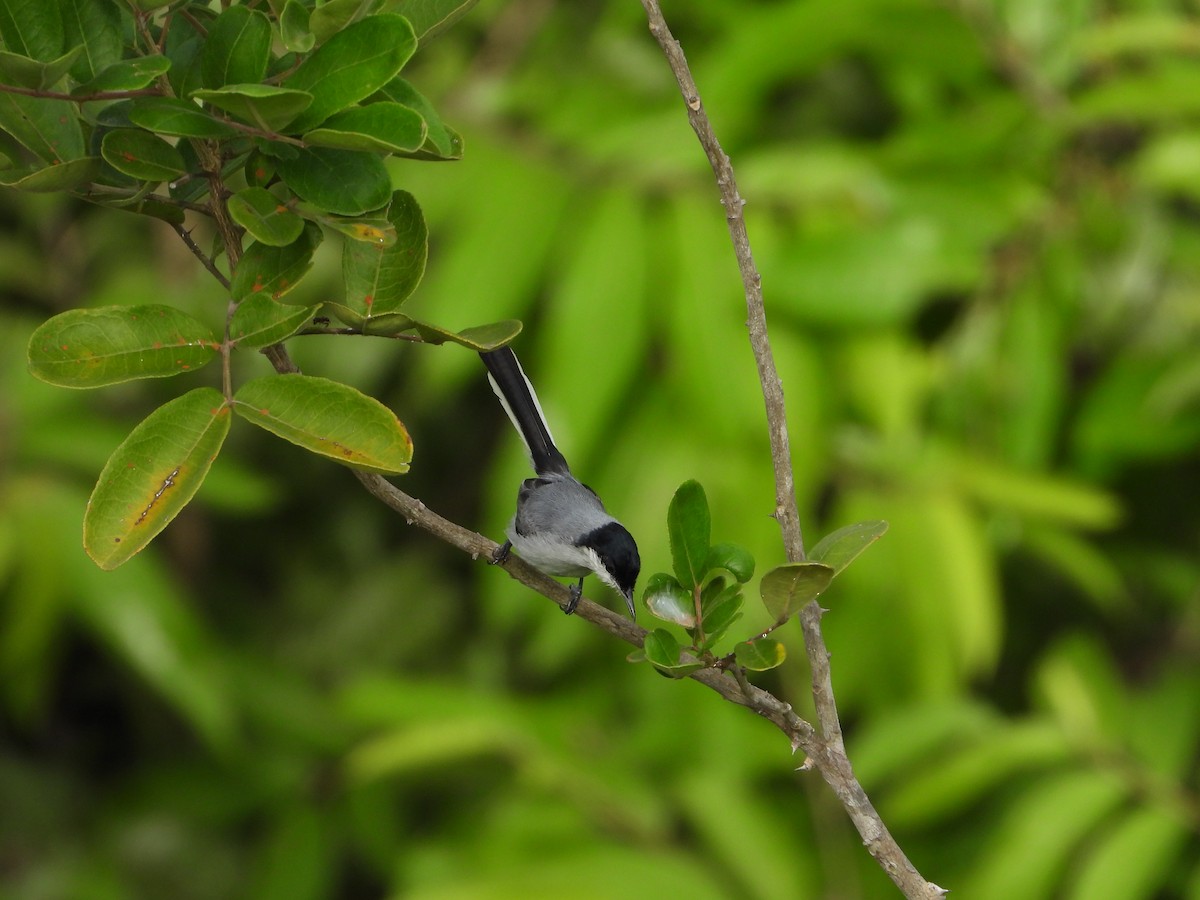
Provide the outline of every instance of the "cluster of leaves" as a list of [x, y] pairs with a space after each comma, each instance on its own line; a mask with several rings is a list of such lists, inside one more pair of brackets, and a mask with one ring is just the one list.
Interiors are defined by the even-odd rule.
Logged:
[[[266, 5], [153, 2], [122, 5], [113, 0], [11, 5], [0, 19], [0, 148], [7, 162], [0, 183], [29, 192], [57, 191], [167, 221], [203, 256], [184, 229], [188, 215], [210, 217], [217, 227], [209, 267], [228, 288], [230, 301], [220, 329], [163, 304], [70, 310], [47, 321], [29, 340], [29, 368], [51, 384], [80, 389], [189, 372], [220, 359], [223, 388], [197, 387], [151, 413], [116, 450], [102, 472], [85, 517], [84, 545], [97, 564], [110, 569], [129, 559], [162, 530], [199, 489], [229, 430], [232, 413], [313, 452], [365, 470], [391, 474], [407, 471], [413, 446], [403, 425], [385, 406], [347, 385], [297, 373], [234, 384], [230, 362], [233, 351], [269, 348], [304, 330], [324, 309], [353, 332], [488, 349], [513, 338], [521, 326], [512, 320], [453, 332], [400, 311], [423, 276], [429, 239], [421, 209], [411, 193], [394, 189], [387, 159], [452, 160], [461, 156], [461, 139], [400, 73], [419, 42], [463, 13], [471, 2], [409, 3], [385, 0], [338, 0], [315, 7], [293, 0]], [[343, 295], [321, 305], [295, 293], [327, 232], [341, 236]], [[230, 262], [228, 278], [215, 267], [221, 255]]]
[[755, 566], [753, 556], [742, 546], [726, 542], [711, 544], [711, 517], [707, 496], [698, 481], [686, 481], [675, 493], [668, 510], [667, 522], [674, 574], [656, 573], [650, 576], [641, 599], [654, 617], [684, 628], [691, 642], [683, 646], [670, 631], [658, 627], [648, 634], [643, 648], [630, 656], [634, 661], [646, 660], [665, 673], [678, 678], [706, 666], [735, 664], [749, 671], [762, 671], [781, 666], [787, 657], [784, 644], [767, 636], [781, 627], [827, 589], [836, 575], [888, 529], [885, 521], [869, 521], [846, 526], [826, 536], [811, 549], [808, 560], [776, 566], [761, 577], [759, 589], [763, 604], [774, 623], [758, 635], [735, 643], [732, 657], [720, 658], [713, 649], [733, 624], [742, 617], [742, 587], [752, 579]]

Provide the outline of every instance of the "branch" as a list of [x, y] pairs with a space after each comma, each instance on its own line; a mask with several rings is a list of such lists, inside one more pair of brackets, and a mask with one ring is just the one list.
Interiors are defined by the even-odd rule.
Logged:
[[214, 262], [196, 243], [191, 235], [191, 231], [182, 225], [172, 223], [172, 226], [185, 245], [209, 272], [222, 286], [225, 290], [229, 290], [231, 286], [230, 280], [217, 267]]
[[[788, 561], [801, 561], [805, 556], [794, 486], [784, 398], [768, 336], [760, 276], [753, 259], [743, 215], [743, 203], [729, 158], [723, 151], [705, 111], [681, 46], [673, 37], [656, 0], [641, 0], [649, 21], [649, 29], [658, 42], [675, 77], [687, 107], [687, 116], [714, 171], [744, 288], [749, 338], [754, 354], [767, 415], [776, 485], [775, 516], [779, 523]], [[911, 863], [884, 824], [854, 774], [845, 750], [829, 666], [829, 654], [819, 628], [822, 611], [814, 600], [801, 611], [800, 618], [811, 671], [812, 693], [822, 736], [812, 741], [813, 749], [800, 744], [840, 800], [871, 853], [906, 898], [935, 898], [944, 896], [946, 891], [925, 880]]]
[[129, 90], [97, 91], [85, 94], [73, 94], [54, 91], [22, 87], [15, 85], [0, 83], [0, 92], [4, 92], [37, 98], [60, 100], [76, 103], [107, 100], [121, 100], [144, 96], [163, 96], [163, 91], [158, 88], [146, 88]]
[[[811, 758], [821, 758], [825, 750], [813, 726], [794, 712], [790, 706], [765, 690], [740, 683], [732, 674], [713, 667], [691, 672], [688, 677], [710, 688], [727, 700], [747, 708], [776, 725], [789, 739], [794, 749], [802, 750]], [[354, 470], [355, 476], [372, 495], [405, 518], [408, 524], [416, 526], [476, 559], [491, 560], [497, 543], [433, 512], [424, 503], [400, 490], [380, 475]], [[648, 632], [627, 617], [582, 597], [574, 614], [637, 648], [641, 648]], [[565, 610], [570, 600], [570, 593], [564, 585], [541, 573], [516, 556], [510, 556], [501, 566], [518, 582], [552, 600]]]

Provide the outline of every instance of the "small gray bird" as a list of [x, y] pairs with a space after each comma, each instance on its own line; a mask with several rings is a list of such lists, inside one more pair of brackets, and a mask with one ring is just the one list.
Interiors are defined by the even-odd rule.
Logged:
[[582, 594], [583, 577], [592, 572], [625, 598], [631, 617], [636, 617], [632, 593], [641, 567], [637, 546], [630, 532], [607, 512], [597, 494], [574, 477], [563, 455], [555, 446], [536, 395], [512, 350], [508, 346], [479, 354], [489, 372], [489, 382], [524, 442], [537, 477], [524, 480], [518, 492], [516, 512], [506, 531], [507, 541], [496, 551], [494, 562], [503, 562], [514, 547], [524, 560], [547, 575], [578, 577], [578, 582], [571, 586], [567, 614], [573, 613]]

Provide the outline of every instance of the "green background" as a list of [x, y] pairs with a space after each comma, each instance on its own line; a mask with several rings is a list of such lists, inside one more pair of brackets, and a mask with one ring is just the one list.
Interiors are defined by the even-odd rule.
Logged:
[[[853, 520], [887, 518], [892, 528], [827, 593], [825, 627], [851, 760], [882, 815], [924, 876], [965, 898], [1200, 898], [1200, 344], [1200, 26], [1193, 4], [1148, 0], [848, 0], [839, 3], [694, 0], [665, 8], [739, 178], [785, 392], [807, 542]], [[18, 898], [894, 897], [829, 791], [768, 724], [699, 688], [624, 662], [627, 649], [484, 565], [441, 546], [368, 498], [348, 472], [252, 429], [235, 428], [198, 497], [148, 550], [114, 573], [97, 570], [79, 546], [84, 503], [106, 458], [138, 420], [185, 388], [214, 384], [215, 371], [82, 393], [41, 385], [24, 368], [28, 333], [50, 315], [73, 307], [168, 302], [217, 327], [227, 301], [167, 227], [115, 212], [5, 191], [0, 205], [0, 893]], [[763, 570], [781, 562], [770, 461], [738, 277], [712, 178], [638, 3], [486, 2], [420, 51], [406, 72], [466, 140], [461, 163], [389, 162], [395, 185], [416, 195], [430, 224], [430, 264], [408, 310], [453, 328], [517, 316], [527, 324], [516, 344], [566, 456], [638, 538], [646, 574], [667, 569], [666, 506], [679, 483], [699, 478], [713, 507], [713, 538], [746, 544]], [[387, 402], [414, 435], [413, 471], [396, 482], [440, 513], [499, 539], [527, 464], [470, 351], [371, 338], [311, 336], [288, 343], [305, 373], [342, 380]], [[799, 626], [788, 625], [789, 662], [759, 680], [810, 716]], [[327, 241], [296, 303], [336, 299], [338, 253]], [[249, 353], [235, 364], [243, 382], [270, 369]], [[745, 632], [769, 624], [749, 603]]]

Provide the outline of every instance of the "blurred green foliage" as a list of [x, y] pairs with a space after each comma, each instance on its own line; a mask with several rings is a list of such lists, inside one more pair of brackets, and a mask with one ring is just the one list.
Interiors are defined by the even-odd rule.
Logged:
[[[843, 3], [695, 1], [666, 8], [740, 179], [786, 393], [803, 517], [811, 540], [851, 521], [887, 519], [891, 529], [822, 599], [851, 758], [878, 808], [923, 874], [967, 898], [1200, 898], [1200, 504], [1200, 303], [1200, 70], [1197, 21], [1168, 0], [849, 0]], [[25, 372], [24, 345], [36, 324], [69, 307], [162, 302], [218, 324], [226, 298], [164, 225], [8, 191], [0, 196], [0, 886], [16, 898], [233, 897], [893, 897], [824, 784], [800, 772], [777, 733], [691, 683], [668, 681], [487, 566], [460, 558], [379, 508], [346, 472], [262, 435], [234, 433], [197, 498], [151, 548], [119, 570], [101, 573], [79, 547], [84, 503], [104, 460], [134, 423], [180, 388], [210, 384], [205, 373], [81, 394], [38, 384]], [[438, 167], [397, 160], [390, 173], [425, 209], [432, 250], [416, 313], [454, 326], [517, 316], [527, 323], [519, 347], [565, 453], [637, 536], [648, 571], [669, 568], [665, 515], [674, 487], [694, 476], [706, 487], [716, 534], [748, 547], [764, 572], [780, 562], [769, 457], [738, 281], [711, 178], [637, 3], [569, 4], [516, 0], [482, 6], [419, 52], [410, 73], [465, 138], [463, 161]], [[408, 425], [417, 449], [404, 487], [449, 517], [499, 537], [526, 465], [471, 352], [360, 338], [302, 337], [289, 345], [305, 372], [343, 380], [388, 402]], [[796, 651], [763, 682], [805, 710], [808, 672]], [[338, 283], [337, 257], [323, 254], [303, 287], [315, 303]], [[775, 634], [797, 647], [798, 627]]]

